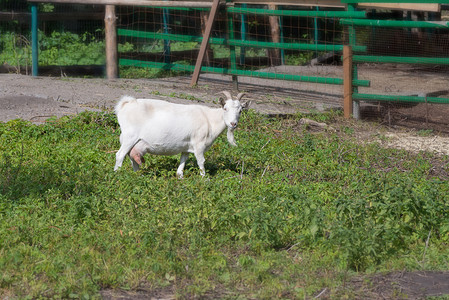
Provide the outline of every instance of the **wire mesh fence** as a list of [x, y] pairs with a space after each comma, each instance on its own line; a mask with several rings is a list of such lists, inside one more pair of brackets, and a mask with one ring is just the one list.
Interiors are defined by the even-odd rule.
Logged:
[[27, 3], [25, 1], [21, 2], [17, 1], [2, 1], [0, 4], [0, 60], [2, 69], [9, 69], [5, 66], [13, 66], [17, 68], [24, 66], [26, 70], [31, 64], [31, 58], [30, 45], [31, 43], [29, 25], [30, 17]]
[[432, 129], [436, 131], [449, 132], [449, 64], [449, 28], [446, 24], [447, 11], [443, 10], [440, 15], [420, 14], [422, 19], [417, 22], [411, 21], [410, 14], [388, 13], [382, 13], [383, 20], [378, 21], [376, 26], [354, 26], [357, 44], [366, 45], [367, 49], [366, 53], [355, 53], [354, 60], [357, 64], [358, 79], [370, 80], [370, 87], [359, 87], [356, 92], [361, 94], [360, 100], [362, 117], [378, 120], [389, 125], [404, 125], [420, 129]]
[[[54, 75], [59, 76], [64, 75], [65, 66], [79, 66], [71, 70], [74, 75], [101, 75], [105, 59], [104, 36], [104, 5], [58, 4], [43, 3], [38, 5], [39, 17], [39, 57], [40, 75]], [[31, 20], [30, 5], [25, 1], [1, 1], [0, 6], [0, 61], [3, 65], [3, 70], [5, 71], [29, 74], [31, 66]], [[58, 68], [48, 66], [58, 66]]]
[[[243, 88], [262, 91], [260, 87], [272, 94], [273, 99], [289, 98], [290, 101], [309, 108], [317, 105], [321, 107], [340, 107], [342, 94], [342, 83], [341, 56], [343, 36], [343, 27], [339, 23], [337, 17], [326, 16], [330, 14], [346, 13], [339, 11], [326, 13], [315, 9], [299, 12], [297, 6], [279, 7], [242, 5], [221, 10], [215, 22], [203, 65], [204, 70], [200, 80], [213, 81], [221, 80], [231, 82], [238, 75], [238, 82]], [[122, 7], [119, 11], [120, 24], [118, 31], [120, 42], [124, 47], [120, 53], [120, 62], [122, 66], [152, 67], [159, 76], [168, 70], [180, 72], [192, 72], [202, 39], [209, 9], [185, 8], [146, 8]], [[327, 98], [327, 100], [314, 103], [316, 99]]]

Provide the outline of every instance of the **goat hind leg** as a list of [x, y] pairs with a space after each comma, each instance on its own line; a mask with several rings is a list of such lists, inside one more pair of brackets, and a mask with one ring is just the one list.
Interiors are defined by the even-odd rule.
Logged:
[[121, 168], [124, 159], [129, 152], [134, 146], [138, 141], [138, 139], [136, 138], [126, 138], [122, 135], [120, 139], [122, 144], [120, 148], [117, 152], [116, 155], [116, 163], [114, 169], [115, 172], [120, 166]]

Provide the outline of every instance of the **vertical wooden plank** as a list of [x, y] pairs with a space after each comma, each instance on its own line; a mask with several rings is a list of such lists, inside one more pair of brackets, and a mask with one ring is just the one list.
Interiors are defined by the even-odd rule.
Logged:
[[[235, 38], [234, 23], [234, 19], [233, 14], [228, 12], [227, 15], [227, 29], [228, 37], [230, 40], [234, 40]], [[236, 48], [234, 45], [230, 45], [230, 68], [233, 70], [237, 70], [237, 65]], [[238, 86], [238, 76], [236, 75], [232, 75], [232, 79], [233, 89], [238, 91], [239, 87]]]
[[[246, 24], [247, 20], [246, 14], [241, 14], [241, 29], [240, 27], [241, 35], [241, 40], [244, 41], [246, 40], [246, 36], [247, 28]], [[245, 63], [246, 48], [244, 47], [240, 47], [240, 65], [244, 65]], [[247, 8], [247, 4], [242, 4], [242, 8]]]
[[200, 49], [195, 66], [194, 73], [193, 73], [190, 86], [194, 86], [197, 84], [202, 64], [208, 44], [213, 25], [218, 12], [218, 9], [220, 0], [213, 0], [212, 6], [210, 12], [206, 26], [206, 29], [204, 33], [202, 42], [200, 48]]
[[111, 5], [105, 5], [105, 33], [106, 55], [106, 75], [108, 79], [114, 79], [118, 77], [118, 68], [117, 43], [116, 19], [117, 20], [115, 13], [115, 6]]
[[[348, 31], [349, 45], [351, 46], [355, 46], [356, 44], [356, 31], [353, 25], [349, 25], [348, 27]], [[360, 119], [360, 105], [359, 101], [353, 101], [352, 114], [354, 119]], [[358, 80], [358, 72], [357, 65], [353, 65], [352, 68], [352, 79], [356, 80], [357, 78]], [[347, 11], [353, 12], [356, 11], [356, 5], [352, 4], [348, 4], [347, 7]], [[357, 93], [358, 91], [358, 87], [353, 87], [351, 91]]]
[[[269, 20], [271, 31], [271, 39], [273, 43], [280, 43], [280, 32], [279, 17], [275, 16], [269, 16]], [[271, 49], [269, 50], [270, 62], [272, 66], [277, 66], [281, 64], [281, 58], [280, 49]], [[268, 4], [268, 9], [272, 10], [276, 10], [277, 9], [276, 5], [272, 4]]]
[[[280, 36], [280, 42], [283, 43], [285, 42], [284, 35], [284, 29], [283, 25], [284, 23], [283, 18], [285, 17], [280, 16], [279, 18]], [[285, 65], [285, 49], [280, 49], [281, 59], [281, 64], [284, 65]], [[278, 6], [278, 9], [282, 10], [282, 6]]]
[[343, 105], [344, 109], [344, 117], [347, 119], [351, 118], [353, 113], [353, 104], [352, 97], [353, 91], [352, 80], [353, 76], [352, 49], [350, 45], [345, 45], [343, 49], [343, 61], [344, 83], [344, 101]]

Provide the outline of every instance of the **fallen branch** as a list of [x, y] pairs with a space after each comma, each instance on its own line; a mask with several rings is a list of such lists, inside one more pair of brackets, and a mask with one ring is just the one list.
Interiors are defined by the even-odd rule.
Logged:
[[324, 123], [322, 123], [309, 119], [305, 118], [301, 118], [299, 122], [300, 124], [307, 125], [311, 127], [320, 129], [322, 130], [331, 131], [335, 132], [336, 130], [332, 127]]
[[34, 116], [30, 118], [30, 121], [37, 118], [50, 118], [55, 116], [53, 115], [37, 115], [39, 116]]

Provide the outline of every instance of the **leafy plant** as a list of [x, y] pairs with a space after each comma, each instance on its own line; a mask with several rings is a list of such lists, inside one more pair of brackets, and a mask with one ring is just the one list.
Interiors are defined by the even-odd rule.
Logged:
[[0, 56], [0, 62], [9, 64], [16, 67], [17, 71], [19, 72], [22, 66], [26, 67], [31, 65], [31, 48], [29, 39], [23, 35], [7, 32], [2, 33], [2, 38], [0, 41], [0, 49], [2, 49]]
[[42, 65], [48, 65], [52, 64], [59, 65], [70, 65], [77, 64], [81, 65], [104, 64], [105, 60], [104, 55], [104, 41], [97, 41], [93, 35], [87, 32], [81, 35], [76, 34], [69, 32], [61, 32], [53, 31], [49, 37], [47, 37], [42, 34], [39, 35], [39, 40], [40, 50], [39, 60]]
[[[95, 36], [87, 32], [81, 35], [76, 34], [69, 32], [62, 32], [54, 31], [48, 37], [39, 30], [39, 65], [81, 65], [104, 64], [105, 60], [104, 55], [104, 42], [96, 39]], [[0, 60], [16, 67], [20, 70], [20, 67], [30, 65], [31, 63], [31, 44], [28, 38], [15, 33], [2, 33], [2, 38], [0, 46], [3, 50], [0, 56]], [[129, 43], [119, 47], [130, 48]]]
[[[428, 171], [439, 158], [355, 143], [343, 133], [313, 134], [298, 127], [300, 115], [284, 119], [268, 118], [250, 110], [242, 116], [239, 129], [235, 133], [239, 148], [229, 146], [225, 135], [220, 137], [207, 153], [207, 179], [200, 177], [193, 157], [186, 165], [184, 181], [176, 178], [177, 157], [149, 156], [141, 171], [135, 172], [126, 164], [117, 172], [112, 171], [121, 131], [113, 114], [102, 112], [85, 112], [76, 116], [50, 120], [41, 126], [17, 119], [0, 125], [0, 295], [15, 298], [80, 298], [97, 297], [99, 290], [106, 288], [130, 290], [144, 286], [149, 289], [160, 289], [168, 286], [180, 299], [209, 295], [252, 298], [311, 298], [327, 287], [331, 297], [345, 297], [339, 288], [354, 271], [374, 271], [387, 268], [423, 268], [414, 258], [423, 261], [423, 248], [427, 248], [425, 264], [426, 268], [447, 268], [449, 232], [449, 188], [445, 177], [430, 177]], [[309, 116], [319, 121], [333, 122], [339, 115], [317, 115]]]
[[313, 52], [302, 52], [302, 53], [291, 55], [286, 55], [286, 64], [289, 65], [293, 65], [298, 66], [303, 65], [310, 61], [311, 60], [313, 56]]

